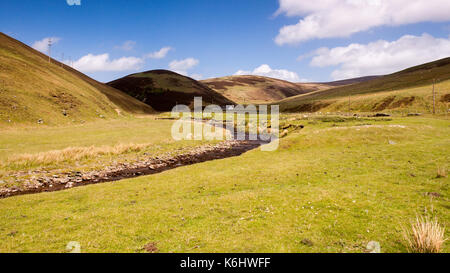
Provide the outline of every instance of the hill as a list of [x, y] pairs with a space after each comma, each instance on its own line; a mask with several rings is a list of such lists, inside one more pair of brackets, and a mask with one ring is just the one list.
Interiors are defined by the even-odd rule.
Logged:
[[222, 94], [226, 97], [238, 103], [265, 103], [283, 99], [289, 97], [325, 88], [327, 88], [318, 84], [313, 84], [305, 85], [293, 83], [287, 81], [266, 77], [249, 75], [240, 76], [231, 76], [209, 79], [200, 81], [212, 89]]
[[364, 76], [366, 77], [361, 77], [348, 79], [335, 81], [322, 83], [323, 84], [324, 84], [331, 87], [336, 87], [341, 86], [348, 85], [365, 82], [371, 80], [381, 77], [382, 76]]
[[149, 105], [159, 111], [169, 111], [178, 104], [193, 106], [194, 96], [202, 96], [204, 104], [215, 104], [223, 106], [235, 104], [233, 102], [202, 83], [193, 79], [168, 70], [154, 70], [130, 75], [107, 84], [126, 93]]
[[231, 100], [240, 103], [266, 103], [281, 100], [290, 97], [315, 91], [323, 90], [338, 86], [360, 82], [370, 78], [362, 78], [336, 82], [324, 83], [294, 83], [278, 79], [260, 76], [249, 75], [239, 76], [231, 76], [209, 79], [201, 81], [203, 83]]
[[81, 73], [53, 59], [49, 62], [49, 57], [20, 42], [0, 32], [0, 125], [28, 124], [32, 123], [55, 124], [64, 124], [102, 118], [109, 118], [118, 117], [118, 114], [142, 114], [155, 112], [150, 107], [115, 89], [96, 81]]
[[[418, 102], [422, 99], [421, 108], [425, 110], [429, 108], [432, 85], [435, 79], [440, 85], [440, 94], [443, 98], [438, 98], [439, 102], [446, 103], [446, 95], [448, 92], [446, 81], [450, 79], [450, 58], [443, 59], [413, 67], [388, 75], [377, 77], [367, 81], [314, 92], [308, 94], [291, 97], [278, 102], [282, 111], [303, 112], [316, 111], [326, 109], [330, 110], [349, 109], [348, 102], [350, 96], [353, 101], [357, 98], [368, 97], [377, 98], [369, 103], [366, 102], [363, 108], [350, 106], [350, 110], [363, 111], [381, 111], [385, 109], [394, 109], [412, 105], [413, 101]], [[329, 107], [336, 103], [343, 104], [343, 100], [347, 100], [347, 103], [341, 107]], [[409, 94], [405, 98], [404, 94]]]

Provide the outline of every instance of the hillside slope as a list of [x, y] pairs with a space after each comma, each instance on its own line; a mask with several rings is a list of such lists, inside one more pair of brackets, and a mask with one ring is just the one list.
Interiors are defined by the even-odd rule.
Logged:
[[231, 76], [209, 79], [200, 81], [212, 89], [222, 94], [226, 97], [238, 103], [264, 103], [279, 100], [284, 98], [317, 90], [320, 88], [318, 85], [304, 86], [286, 81], [277, 79], [260, 76], [246, 75], [242, 76]]
[[215, 104], [223, 106], [235, 103], [211, 89], [207, 86], [191, 78], [166, 70], [153, 70], [140, 73], [133, 74], [117, 80], [107, 83], [109, 85], [126, 93], [149, 105], [153, 108], [159, 111], [169, 111], [178, 104], [193, 106], [194, 97], [198, 96], [202, 97], [204, 104]]
[[294, 83], [278, 79], [260, 76], [248, 75], [238, 76], [232, 76], [203, 80], [201, 82], [230, 99], [239, 103], [266, 103], [281, 100], [290, 97], [315, 91], [323, 90], [338, 86], [356, 83], [370, 79], [372, 77], [367, 77], [327, 83]]
[[[388, 75], [377, 77], [371, 80], [354, 84], [313, 92], [308, 94], [291, 97], [275, 103], [280, 105], [280, 109], [284, 111], [302, 112], [305, 111], [317, 111], [326, 107], [335, 101], [339, 101], [349, 97], [374, 95], [378, 94], [377, 98], [383, 100], [385, 99], [382, 94], [388, 92], [390, 97], [389, 102], [385, 101], [386, 109], [391, 103], [395, 104], [396, 99], [392, 97], [395, 91], [400, 91], [421, 88], [429, 93], [431, 92], [433, 81], [444, 82], [450, 79], [450, 58], [447, 58], [413, 67]], [[384, 110], [374, 104], [371, 110], [376, 111]], [[371, 109], [367, 104], [365, 110]], [[445, 96], [445, 90], [440, 91]], [[444, 87], [447, 85], [441, 85]], [[381, 101], [376, 103], [382, 103]]]
[[348, 79], [321, 83], [331, 87], [335, 87], [348, 85], [360, 83], [375, 79], [380, 77], [382, 76], [364, 76], [366, 77], [361, 77]]
[[155, 112], [150, 107], [119, 91], [104, 84], [100, 83], [77, 71], [52, 59], [51, 64], [47, 56], [16, 40], [0, 32], [0, 125], [8, 125], [33, 123], [56, 124], [65, 124], [90, 120], [100, 118], [110, 118], [117, 117], [119, 113], [145, 114]]

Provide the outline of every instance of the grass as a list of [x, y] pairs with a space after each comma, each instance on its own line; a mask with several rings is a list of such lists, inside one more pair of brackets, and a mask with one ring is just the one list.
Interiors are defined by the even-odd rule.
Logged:
[[[159, 174], [120, 181], [76, 188], [64, 191], [0, 199], [0, 252], [64, 252], [67, 244], [72, 241], [80, 242], [82, 252], [145, 252], [144, 247], [150, 245], [162, 252], [364, 252], [369, 241], [380, 242], [382, 252], [408, 252], [408, 247], [403, 238], [401, 227], [431, 206], [443, 227], [448, 226], [450, 219], [448, 212], [449, 178], [436, 178], [436, 166], [446, 166], [448, 161], [450, 123], [445, 119], [418, 117], [382, 119], [363, 119], [340, 117], [324, 120], [319, 116], [287, 115], [282, 118], [293, 124], [304, 124], [305, 129], [291, 133], [280, 141], [280, 149], [275, 152], [250, 151], [242, 156], [182, 167]], [[449, 244], [442, 244], [442, 252], [450, 252]], [[426, 193], [438, 193], [440, 197], [430, 198]]]
[[48, 171], [81, 170], [101, 169], [113, 162], [120, 162], [134, 161], [140, 158], [171, 153], [178, 153], [206, 143], [206, 141], [201, 142], [187, 141], [175, 142], [171, 136], [172, 121], [166, 120], [155, 120], [155, 116], [145, 118], [124, 118], [116, 120], [102, 120], [75, 126], [70, 126], [50, 127], [52, 126], [12, 128], [3, 131], [0, 137], [0, 179], [8, 186], [17, 186], [18, 182], [10, 174], [21, 171], [44, 170]]
[[108, 83], [108, 85], [120, 90], [141, 101], [145, 101], [155, 109], [159, 111], [171, 111], [174, 106], [181, 104], [191, 106], [195, 97], [202, 97], [204, 104], [233, 105], [234, 103], [205, 85], [191, 78], [166, 70], [153, 70], [140, 73], [132, 74]]
[[[410, 68], [409, 69], [368, 81], [351, 85], [334, 88], [288, 98], [280, 101], [280, 110], [296, 112], [336, 111], [334, 110], [349, 112], [348, 100], [350, 96], [350, 111], [365, 111], [370, 112], [396, 109], [418, 111], [429, 113], [432, 103], [432, 85], [434, 80], [436, 80], [438, 93], [437, 102], [441, 113], [447, 113], [449, 100], [445, 95], [449, 94], [450, 64], [450, 58], [446, 58], [441, 60]], [[414, 102], [410, 103], [404, 101], [400, 103], [395, 103], [406, 96], [407, 97], [415, 96]]]
[[198, 93], [200, 85], [191, 79], [185, 76], [168, 71], [160, 73], [155, 73], [151, 71], [147, 72], [138, 73], [126, 76], [132, 78], [139, 78], [150, 79], [154, 82], [148, 86], [148, 92], [155, 92], [160, 93], [168, 90], [186, 93]]
[[[319, 111], [323, 113], [328, 112], [373, 112], [375, 111], [407, 115], [409, 113], [414, 113], [429, 114], [433, 112], [433, 101], [432, 84], [426, 86], [416, 87], [392, 91], [377, 92], [369, 94], [353, 95], [349, 97], [341, 97], [319, 100], [305, 100], [300, 103], [296, 101], [287, 99], [279, 104], [282, 110], [290, 109], [294, 111], [308, 112], [311, 111]], [[439, 82], [435, 87], [436, 99], [436, 114], [447, 114], [449, 105], [448, 98], [450, 91], [450, 81]]]
[[150, 107], [119, 91], [96, 81], [67, 66], [63, 65], [55, 60], [49, 63], [47, 56], [5, 35], [0, 32], [0, 129], [19, 126], [24, 124], [29, 125], [37, 124], [39, 119], [48, 125], [58, 125], [77, 124], [102, 118], [109, 119], [135, 114], [147, 114], [155, 112]]
[[63, 149], [74, 146], [83, 147], [108, 145], [109, 146], [125, 142], [134, 143], [162, 142], [170, 137], [170, 131], [171, 121], [157, 120], [151, 117], [134, 119], [134, 118], [111, 120], [102, 120], [74, 126], [60, 126], [56, 127], [48, 126], [39, 127], [35, 126], [31, 127], [11, 128], [7, 130], [3, 130], [0, 136], [0, 159], [4, 159], [18, 154], [29, 153], [35, 154], [36, 153]]
[[301, 83], [293, 83], [282, 80], [259, 76], [248, 76], [230, 76], [205, 80], [201, 81], [203, 83], [236, 103], [245, 104], [253, 104], [266, 103], [280, 100], [287, 97], [322, 89], [331, 88], [325, 84], [319, 84], [309, 83], [305, 84]]
[[418, 216], [414, 222], [411, 227], [411, 231], [405, 231], [404, 235], [407, 242], [409, 251], [415, 253], [440, 253], [442, 249], [442, 246], [446, 240], [444, 239], [445, 229], [439, 224], [437, 219], [431, 219], [428, 217], [424, 217]]
[[437, 170], [437, 174], [436, 178], [443, 178], [447, 177], [447, 175], [446, 168], [442, 166], [440, 166], [440, 168], [439, 166]]
[[132, 143], [128, 144], [120, 144], [113, 146], [105, 146], [73, 147], [69, 147], [62, 150], [55, 150], [33, 154], [20, 154], [12, 157], [7, 161], [13, 162], [18, 165], [22, 165], [26, 166], [33, 165], [46, 165], [55, 163], [59, 163], [70, 160], [73, 161], [79, 161], [85, 158], [106, 155], [116, 155], [133, 152], [136, 153], [154, 144], [139, 144]]

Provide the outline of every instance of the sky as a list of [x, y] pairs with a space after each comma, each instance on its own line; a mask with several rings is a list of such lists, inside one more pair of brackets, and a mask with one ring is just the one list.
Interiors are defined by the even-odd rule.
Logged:
[[213, 0], [0, 0], [0, 31], [48, 54], [48, 39], [52, 41], [51, 55], [99, 81], [106, 82], [138, 72], [156, 69], [168, 69], [196, 79], [203, 79], [233, 75], [262, 75], [297, 82], [323, 82], [363, 76], [388, 74], [419, 64], [450, 56], [450, 1], [444, 0]]

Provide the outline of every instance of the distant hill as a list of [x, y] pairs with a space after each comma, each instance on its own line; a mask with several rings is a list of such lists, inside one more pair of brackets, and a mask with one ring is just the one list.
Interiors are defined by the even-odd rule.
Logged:
[[[423, 86], [425, 88], [429, 89], [435, 79], [441, 83], [450, 79], [450, 58], [443, 59], [413, 67], [388, 75], [376, 77], [364, 82], [357, 83], [314, 92], [307, 94], [292, 97], [281, 100], [275, 103], [280, 105], [280, 109], [287, 111], [317, 111], [328, 106], [335, 100], [337, 101], [345, 97], [368, 95], [380, 93], [379, 99], [382, 98], [381, 93], [391, 91], [390, 96], [392, 91], [409, 89]], [[395, 103], [395, 99], [391, 99], [391, 103]], [[373, 107], [373, 110], [382, 108]], [[368, 106], [366, 110], [370, 109]]]
[[381, 77], [382, 76], [364, 76], [366, 77], [361, 77], [348, 79], [335, 81], [331, 82], [325, 82], [321, 84], [324, 84], [331, 87], [336, 87], [341, 86], [348, 85], [365, 82], [371, 80]]
[[320, 85], [312, 84], [308, 86], [303, 86], [299, 84], [272, 78], [259, 76], [248, 75], [244, 76], [231, 76], [209, 79], [201, 81], [204, 84], [228, 98], [238, 103], [266, 103], [297, 95], [302, 94], [320, 89]]
[[201, 81], [203, 83], [231, 100], [240, 103], [267, 103], [298, 95], [331, 88], [337, 86], [355, 83], [370, 79], [368, 78], [370, 77], [336, 82], [326, 83], [294, 83], [278, 79], [260, 76], [249, 75], [239, 76], [231, 76], [209, 79]]
[[9, 125], [29, 123], [58, 124], [62, 124], [102, 118], [111, 118], [128, 114], [145, 114], [155, 112], [152, 108], [125, 94], [120, 91], [98, 82], [75, 70], [52, 59], [50, 64], [47, 56], [16, 40], [0, 32], [0, 125]]
[[228, 105], [232, 105], [235, 103], [201, 83], [193, 79], [168, 70], [153, 70], [130, 75], [107, 84], [122, 91], [149, 105], [153, 108], [159, 111], [169, 111], [178, 104], [193, 106], [194, 97], [198, 96], [202, 97], [204, 104], [215, 104], [223, 106]]

